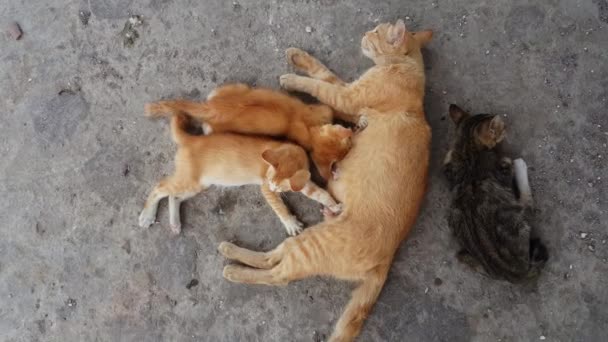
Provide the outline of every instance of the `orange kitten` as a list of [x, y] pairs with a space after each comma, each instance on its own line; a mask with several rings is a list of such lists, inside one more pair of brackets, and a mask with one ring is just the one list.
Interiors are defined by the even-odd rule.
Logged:
[[299, 49], [288, 49], [289, 62], [313, 78], [291, 75], [281, 76], [281, 83], [285, 88], [307, 92], [335, 108], [343, 118], [354, 122], [365, 121], [368, 126], [353, 138], [353, 148], [339, 164], [340, 176], [338, 180], [330, 180], [328, 187], [333, 196], [343, 204], [343, 210], [341, 214], [306, 230], [296, 238], [289, 238], [270, 252], [254, 252], [224, 241], [219, 247], [221, 254], [248, 266], [229, 265], [224, 268], [224, 277], [233, 282], [276, 285], [316, 275], [329, 276], [359, 282], [329, 341], [351, 341], [355, 339], [382, 289], [395, 252], [414, 224], [420, 208], [426, 188], [431, 132], [423, 111], [423, 102], [425, 78], [421, 47], [431, 39], [432, 31], [412, 32], [406, 30], [403, 21], [399, 20], [395, 25], [383, 24], [366, 33], [361, 45], [364, 54], [374, 60], [376, 64], [352, 84], [345, 83], [314, 58]]
[[204, 134], [224, 132], [277, 136], [283, 136], [311, 151], [311, 157], [323, 178], [328, 179], [331, 174], [332, 164], [342, 159], [350, 148], [352, 131], [339, 125], [331, 125], [333, 115], [330, 107], [319, 104], [306, 104], [296, 98], [281, 92], [260, 88], [252, 88], [244, 84], [232, 84], [217, 88], [209, 95], [206, 102], [196, 102], [184, 100], [162, 101], [146, 105], [146, 112], [151, 115], [183, 111], [203, 121]]
[[324, 190], [315, 185], [310, 179], [309, 165], [307, 154], [301, 147], [294, 144], [265, 138], [226, 133], [203, 136], [190, 135], [186, 130], [189, 120], [188, 116], [182, 113], [173, 115], [171, 125], [173, 139], [178, 146], [175, 161], [175, 171], [173, 175], [160, 181], [150, 194], [139, 217], [140, 227], [148, 227], [155, 221], [158, 204], [162, 198], [169, 197], [169, 206], [170, 226], [173, 233], [178, 234], [181, 229], [179, 214], [179, 208], [181, 201], [194, 196], [212, 185], [235, 186], [250, 184], [259, 184], [264, 196], [283, 224], [290, 235], [295, 235], [301, 231], [302, 224], [291, 214], [281, 199], [279, 193], [286, 191], [297, 191], [321, 203], [335, 213], [341, 211], [341, 206]]

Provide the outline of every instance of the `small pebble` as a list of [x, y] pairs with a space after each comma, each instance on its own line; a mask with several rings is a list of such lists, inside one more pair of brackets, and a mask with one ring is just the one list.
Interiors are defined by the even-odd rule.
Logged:
[[592, 252], [596, 250], [595, 249], [593, 245], [588, 245], [588, 249]]
[[588, 236], [588, 233], [581, 233], [580, 236], [583, 240], [584, 239]]
[[547, 338], [543, 335], [541, 335], [540, 338], [540, 340], [544, 340]]
[[7, 30], [10, 35], [14, 40], [18, 40], [22, 37], [23, 33], [18, 23], [17, 22], [13, 22], [8, 26]]
[[312, 32], [312, 28], [311, 26], [307, 26], [306, 25], [305, 30], [307, 33], [311, 33]]
[[443, 95], [447, 95], [447, 91], [445, 90], [443, 90], [442, 93]]
[[490, 53], [489, 49], [488, 51], [487, 49], [485, 52], [486, 55], [489, 55]]
[[429, 288], [427, 287], [426, 286], [424, 293], [427, 294], [429, 292]]

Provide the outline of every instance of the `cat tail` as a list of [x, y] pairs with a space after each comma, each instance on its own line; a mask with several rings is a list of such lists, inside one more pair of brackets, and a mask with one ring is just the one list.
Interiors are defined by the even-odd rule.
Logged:
[[190, 144], [194, 138], [196, 137], [187, 132], [190, 125], [191, 118], [187, 114], [179, 112], [172, 116], [171, 121], [171, 127], [172, 137], [175, 143], [179, 146], [187, 145]]
[[212, 116], [207, 104], [203, 102], [197, 102], [186, 100], [169, 100], [167, 101], [161, 101], [149, 103], [145, 105], [145, 115], [149, 117], [160, 117], [178, 114], [179, 113], [186, 113], [194, 117], [205, 120]]
[[337, 323], [333, 333], [328, 341], [353, 341], [359, 334], [366, 318], [369, 314], [375, 303], [383, 287], [387, 277], [389, 266], [382, 266], [377, 270], [371, 271], [353, 292], [351, 298], [344, 311]]

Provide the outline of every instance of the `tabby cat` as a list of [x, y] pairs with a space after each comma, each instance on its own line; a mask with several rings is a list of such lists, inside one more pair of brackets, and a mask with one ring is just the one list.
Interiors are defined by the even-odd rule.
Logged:
[[526, 163], [521, 159], [512, 160], [502, 154], [499, 144], [505, 137], [505, 125], [500, 116], [487, 114], [470, 115], [455, 105], [450, 105], [449, 115], [457, 126], [455, 138], [444, 162], [445, 174], [451, 186], [453, 197], [448, 216], [448, 223], [463, 249], [458, 255], [460, 260], [492, 277], [517, 282], [537, 276], [548, 257], [546, 248], [538, 238], [533, 238], [530, 222], [532, 211], [532, 195], [528, 180]]
[[423, 101], [425, 85], [424, 69], [421, 47], [431, 40], [431, 31], [408, 32], [400, 19], [396, 24], [383, 23], [365, 34], [361, 45], [364, 54], [377, 63], [356, 81], [347, 85], [318, 61], [303, 51], [294, 48], [287, 50], [288, 61], [312, 78], [293, 75], [283, 75], [280, 80], [283, 87], [309, 93], [341, 113], [341, 118], [357, 124], [364, 117], [368, 126], [353, 137], [353, 148], [339, 164], [340, 178], [328, 182], [329, 192], [344, 206], [341, 214], [305, 230], [300, 236], [287, 239], [271, 252], [255, 252], [224, 241], [218, 248], [225, 257], [246, 265], [229, 265], [224, 268], [224, 277], [233, 282], [276, 285], [312, 276], [323, 275], [359, 283], [328, 341], [351, 341], [355, 339], [381, 291], [396, 251], [415, 223], [426, 189], [431, 132], [423, 110]]

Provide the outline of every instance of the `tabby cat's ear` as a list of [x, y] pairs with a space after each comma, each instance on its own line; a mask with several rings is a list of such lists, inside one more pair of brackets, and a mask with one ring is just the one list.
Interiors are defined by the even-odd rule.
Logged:
[[466, 112], [455, 104], [450, 104], [449, 109], [449, 114], [454, 123], [458, 125], [459, 124], [465, 119], [470, 116], [470, 114]]
[[293, 191], [301, 191], [309, 180], [310, 180], [311, 173], [307, 170], [298, 170], [289, 180], [292, 192]]
[[276, 169], [279, 165], [278, 160], [278, 154], [276, 151], [272, 150], [268, 149], [270, 150], [267, 150], [262, 153], [262, 157], [265, 162], [272, 166]]
[[394, 46], [398, 46], [402, 45], [405, 41], [406, 37], [405, 32], [406, 34], [406, 28], [404, 23], [402, 19], [398, 19], [396, 23], [389, 28], [387, 36], [387, 42]]

